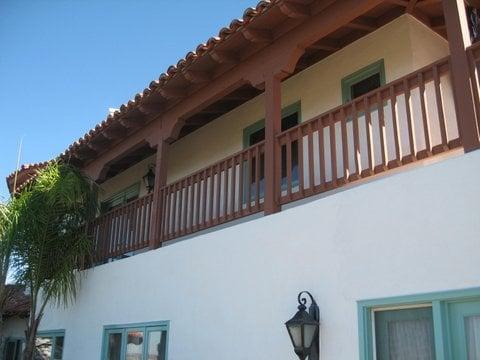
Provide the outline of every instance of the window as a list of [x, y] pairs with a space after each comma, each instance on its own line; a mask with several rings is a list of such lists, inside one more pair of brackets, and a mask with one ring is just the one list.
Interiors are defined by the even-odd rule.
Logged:
[[101, 207], [101, 212], [104, 213], [123, 205], [134, 200], [138, 198], [139, 196], [140, 183], [137, 183], [128, 187], [114, 195], [108, 199], [102, 202]]
[[65, 335], [64, 330], [57, 330], [59, 331], [54, 331], [38, 332], [36, 340], [36, 355], [39, 360], [62, 360], [63, 356], [64, 339]]
[[382, 59], [342, 79], [341, 83], [342, 89], [342, 98], [344, 104], [352, 100], [378, 88], [386, 84], [384, 62]]
[[104, 329], [103, 341], [102, 360], [167, 360], [168, 322], [158, 322], [156, 323], [106, 326]]
[[[244, 129], [243, 134], [243, 142], [244, 148], [247, 148], [265, 140], [265, 120], [263, 119]], [[285, 131], [299, 124], [301, 120], [300, 116], [301, 102], [297, 102], [282, 109], [281, 131]], [[292, 174], [292, 181], [298, 183], [298, 146], [296, 141], [292, 143], [292, 163], [293, 167]], [[254, 182], [256, 178], [256, 159], [254, 158], [251, 165], [251, 187], [250, 196], [252, 202], [256, 197], [256, 191]], [[263, 198], [264, 194], [264, 157], [262, 153], [260, 161], [260, 186], [260, 198]], [[286, 186], [286, 146], [282, 146], [282, 188]], [[247, 183], [249, 174], [246, 170], [246, 164], [245, 162], [243, 171], [244, 177], [244, 183]], [[244, 193], [244, 204], [246, 201], [246, 190]]]
[[23, 339], [9, 338], [8, 338], [6, 342], [5, 351], [5, 360], [21, 360], [22, 356], [23, 348]]
[[480, 288], [384, 299], [362, 301], [358, 303], [359, 313], [360, 360], [392, 360], [415, 359], [429, 360], [442, 359], [480, 360]]

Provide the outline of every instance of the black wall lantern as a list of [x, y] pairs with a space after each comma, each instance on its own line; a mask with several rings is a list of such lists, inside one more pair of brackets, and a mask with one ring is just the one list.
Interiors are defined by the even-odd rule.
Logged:
[[154, 165], [150, 165], [149, 168], [148, 172], [143, 176], [143, 180], [147, 190], [149, 193], [154, 189], [155, 181], [155, 174], [153, 170], [154, 169]]
[[[300, 360], [304, 360], [308, 357], [309, 360], [319, 360], [319, 339], [318, 335], [319, 327], [319, 309], [312, 295], [307, 291], [303, 291], [298, 294], [298, 302], [299, 304], [297, 313], [289, 320], [285, 324], [286, 326], [296, 353]], [[307, 313], [306, 308], [307, 299], [304, 295], [308, 295], [311, 302]]]

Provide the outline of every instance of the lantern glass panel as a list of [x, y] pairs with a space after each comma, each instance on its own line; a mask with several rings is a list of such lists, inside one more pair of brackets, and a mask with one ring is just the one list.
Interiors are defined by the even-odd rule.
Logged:
[[304, 330], [304, 337], [303, 342], [304, 340], [303, 347], [308, 348], [310, 348], [312, 344], [314, 337], [316, 333], [317, 325], [311, 324], [305, 324], [304, 326], [303, 324]]
[[293, 344], [296, 347], [301, 347], [302, 345], [302, 327], [300, 324], [296, 324], [294, 325], [290, 325], [288, 326], [288, 330], [290, 334]]

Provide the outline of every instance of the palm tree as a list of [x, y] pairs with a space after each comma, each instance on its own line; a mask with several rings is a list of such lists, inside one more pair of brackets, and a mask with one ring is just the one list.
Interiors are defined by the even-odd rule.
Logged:
[[0, 203], [0, 354], [3, 354], [5, 344], [4, 329], [4, 311], [6, 303], [9, 297], [9, 289], [6, 285], [7, 275], [10, 264], [10, 261], [12, 249], [9, 233], [11, 223], [9, 207], [8, 204]]
[[81, 272], [77, 271], [83, 267], [89, 259], [93, 243], [86, 232], [86, 224], [95, 216], [97, 207], [97, 193], [95, 185], [76, 168], [68, 164], [52, 163], [39, 172], [34, 182], [11, 201], [11, 211], [15, 219], [12, 225], [12, 232], [14, 248], [12, 262], [12, 267], [15, 280], [29, 289], [31, 296], [30, 315], [26, 331], [26, 341], [24, 355], [24, 360], [34, 360], [36, 334], [46, 306], [50, 303], [67, 306], [76, 298]]

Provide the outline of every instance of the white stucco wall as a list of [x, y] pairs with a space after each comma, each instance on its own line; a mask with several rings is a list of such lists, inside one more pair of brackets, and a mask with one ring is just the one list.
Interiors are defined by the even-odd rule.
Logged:
[[170, 320], [169, 360], [209, 360], [219, 358], [234, 360], [254, 359], [261, 360], [296, 360], [284, 324], [296, 311], [296, 295], [301, 290], [308, 290], [316, 297], [321, 313], [320, 356], [321, 360], [350, 360], [359, 358], [356, 301], [364, 299], [480, 286], [480, 269], [478, 258], [480, 247], [480, 223], [479, 219], [480, 189], [477, 176], [480, 172], [480, 150], [380, 179], [265, 217], [202, 235], [123, 260], [97, 267], [88, 273], [75, 305], [67, 309], [48, 309], [40, 327], [44, 330], [66, 328], [64, 359], [99, 359], [103, 325]]
[[[448, 45], [446, 41], [410, 15], [404, 15], [290, 78], [282, 83], [282, 107], [301, 101], [301, 121], [305, 121], [334, 108], [342, 103], [341, 86], [341, 79], [379, 60], [384, 58], [386, 79], [388, 83], [448, 55]], [[177, 180], [230, 155], [242, 149], [243, 129], [264, 117], [264, 100], [262, 94], [213, 121], [171, 145], [169, 153], [167, 176], [169, 183]], [[136, 182], [146, 173], [148, 164], [154, 162], [153, 156], [103, 184], [103, 197], [106, 198]], [[452, 119], [450, 115], [454, 106], [450, 104], [446, 111], [447, 118]], [[447, 85], [445, 97], [449, 99], [450, 93]], [[431, 107], [435, 107], [435, 101], [428, 101]], [[385, 110], [388, 117], [389, 110]], [[431, 93], [434, 89], [428, 89]]]
[[27, 319], [23, 318], [16, 317], [12, 317], [7, 319], [4, 323], [4, 336], [7, 338], [25, 338], [25, 331], [27, 324]]

